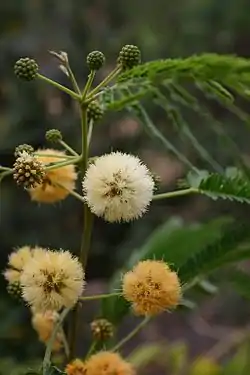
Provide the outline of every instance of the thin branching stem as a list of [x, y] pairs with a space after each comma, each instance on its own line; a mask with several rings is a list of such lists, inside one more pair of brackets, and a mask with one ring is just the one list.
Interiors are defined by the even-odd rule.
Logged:
[[154, 195], [153, 198], [153, 200], [159, 200], [163, 199], [176, 197], [186, 195], [193, 193], [198, 193], [199, 191], [198, 189], [192, 188], [186, 188], [188, 189], [178, 190], [176, 191], [163, 193]]
[[85, 203], [85, 200], [83, 196], [79, 194], [75, 191], [69, 189], [63, 185], [59, 183], [56, 183], [54, 184], [61, 188], [65, 190], [71, 195], [75, 197], [77, 199], [83, 203]]
[[91, 344], [89, 349], [86, 355], [85, 360], [88, 359], [95, 349], [97, 344], [97, 341], [93, 341]]
[[115, 345], [112, 349], [112, 351], [116, 351], [120, 350], [123, 345], [125, 344], [137, 334], [150, 320], [150, 317], [145, 317], [132, 331]]
[[[71, 159], [75, 157], [71, 155], [65, 155], [51, 154], [47, 154], [46, 153], [46, 157], [50, 157], [55, 158], [62, 159], [66, 160], [64, 159]], [[35, 152], [34, 155], [34, 156], [43, 157], [45, 156], [45, 155], [38, 152], [39, 153]]]
[[73, 87], [75, 91], [78, 95], [81, 95], [81, 91], [79, 87], [75, 77], [73, 73], [69, 64], [68, 62], [66, 66], [66, 67], [68, 74], [69, 78], [71, 81]]
[[63, 322], [70, 310], [70, 308], [65, 308], [60, 315], [54, 327], [53, 331], [47, 344], [45, 353], [42, 367], [43, 369], [43, 375], [46, 375], [47, 373], [47, 369], [49, 368], [50, 364], [51, 357], [53, 345], [56, 338], [57, 334], [61, 327]]
[[82, 159], [79, 157], [75, 158], [68, 159], [64, 161], [56, 163], [49, 163], [46, 167], [45, 165], [45, 170], [47, 171], [55, 169], [72, 164], [76, 164], [77, 163]]
[[111, 293], [109, 294], [102, 294], [89, 296], [81, 297], [78, 299], [81, 301], [89, 301], [93, 300], [104, 299], [113, 297], [117, 296], [121, 296], [121, 293]]
[[40, 74], [37, 75], [38, 78], [55, 87], [61, 91], [64, 92], [69, 95], [74, 99], [79, 101], [81, 98], [81, 96], [68, 88], [62, 85], [57, 82], [46, 77]]
[[95, 94], [97, 94], [100, 90], [100, 89], [104, 87], [117, 76], [119, 75], [122, 69], [119, 65], [115, 68], [115, 69], [111, 71], [109, 75], [98, 85], [87, 95], [86, 100], [88, 102], [92, 101]]
[[62, 146], [73, 156], [79, 157], [79, 154], [64, 141], [62, 139], [61, 141], [60, 139], [59, 144]]
[[8, 167], [0, 166], [0, 172], [3, 171], [12, 171], [12, 169]]
[[91, 71], [88, 77], [88, 79], [82, 94], [82, 99], [83, 101], [91, 88], [96, 72], [97, 71]]

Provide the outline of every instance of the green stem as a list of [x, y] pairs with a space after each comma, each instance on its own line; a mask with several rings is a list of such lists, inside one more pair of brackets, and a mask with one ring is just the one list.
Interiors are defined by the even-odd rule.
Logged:
[[95, 75], [96, 71], [91, 71], [88, 77], [88, 79], [82, 94], [82, 99], [84, 100], [90, 89], [92, 85]]
[[87, 138], [88, 148], [89, 146], [91, 141], [93, 129], [93, 120], [90, 120], [89, 125]]
[[82, 301], [96, 300], [100, 299], [109, 298], [116, 296], [121, 296], [121, 293], [111, 293], [109, 294], [102, 294], [89, 296], [81, 297], [78, 299]]
[[2, 178], [9, 176], [7, 175], [12, 175], [13, 174], [13, 170], [11, 169], [12, 170], [4, 171], [4, 172], [0, 174], [0, 182], [4, 179]]
[[[51, 154], [47, 154], [46, 153], [46, 157], [51, 157], [61, 159], [72, 159], [73, 156], [69, 155], [65, 155]], [[34, 156], [43, 157], [45, 156], [44, 154], [38, 153], [34, 153]]]
[[12, 169], [8, 167], [0, 166], [0, 171], [10, 171], [8, 172], [12, 171]]
[[[90, 247], [91, 237], [92, 231], [93, 217], [87, 205], [84, 203], [84, 219], [82, 237], [80, 253], [80, 260], [82, 264], [84, 271], [86, 268], [88, 254]], [[88, 135], [87, 112], [87, 106], [82, 102], [81, 109], [81, 118], [82, 140], [82, 151], [80, 163], [79, 167], [81, 171], [82, 177], [84, 177], [88, 164]], [[70, 357], [71, 359], [75, 357], [76, 347], [76, 342], [78, 329], [78, 325], [80, 310], [80, 304], [77, 305], [73, 312], [71, 320], [70, 339], [69, 346], [70, 344]], [[91, 78], [89, 76], [89, 81]]]
[[71, 69], [69, 64], [66, 65], [67, 72], [68, 70], [69, 77], [71, 81], [72, 85], [74, 89], [77, 94], [81, 95], [81, 91], [78, 85], [74, 75]]
[[68, 151], [71, 155], [79, 157], [79, 154], [65, 142], [62, 140], [60, 140], [59, 143], [61, 145]]
[[149, 322], [150, 318], [151, 317], [145, 317], [132, 331], [119, 342], [113, 347], [112, 351], [117, 351], [132, 338]]
[[66, 336], [64, 331], [62, 327], [61, 333], [62, 339], [62, 341], [63, 345], [66, 358], [68, 359], [69, 357], [69, 348]]
[[67, 188], [63, 185], [59, 183], [53, 183], [56, 185], [61, 188], [65, 190], [71, 195], [78, 199], [79, 200], [83, 203], [85, 203], [85, 201], [84, 197], [79, 194], [75, 191], [71, 190]]
[[119, 65], [105, 78], [105, 79], [90, 92], [88, 96], [87, 94], [86, 101], [89, 102], [93, 100], [93, 96], [99, 92], [102, 87], [104, 87], [112, 80], [118, 75], [119, 75], [122, 69]]
[[94, 351], [97, 344], [97, 342], [95, 341], [93, 341], [86, 355], [85, 360], [89, 358], [93, 351]]
[[60, 90], [66, 93], [72, 97], [74, 99], [80, 101], [81, 97], [81, 96], [76, 93], [75, 92], [60, 84], [40, 74], [38, 74], [38, 78], [50, 84]]
[[78, 157], [73, 159], [68, 160], [68, 159], [62, 162], [54, 163], [53, 164], [49, 163], [47, 167], [45, 164], [45, 169], [46, 171], [55, 169], [72, 164], [75, 164], [80, 161], [80, 157]]
[[45, 353], [42, 368], [43, 366], [43, 375], [46, 375], [51, 362], [50, 360], [51, 358], [52, 350], [54, 342], [56, 338], [56, 336], [63, 322], [70, 310], [70, 308], [65, 308], [62, 312], [59, 318], [54, 327], [53, 331], [49, 340], [47, 344]]
[[153, 196], [153, 200], [158, 200], [162, 199], [175, 197], [180, 196], [187, 195], [193, 193], [197, 193], [199, 192], [198, 189], [192, 188], [186, 188], [188, 189], [179, 190], [171, 192], [164, 193], [155, 195]]

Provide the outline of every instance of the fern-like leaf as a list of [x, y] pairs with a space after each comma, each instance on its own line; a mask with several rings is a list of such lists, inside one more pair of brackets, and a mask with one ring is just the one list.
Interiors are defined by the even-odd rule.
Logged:
[[244, 202], [250, 204], [250, 183], [248, 179], [241, 173], [235, 169], [232, 170], [228, 169], [225, 175], [214, 173], [209, 173], [206, 171], [201, 171], [197, 174], [190, 172], [187, 177], [187, 182], [189, 186], [195, 189], [199, 192], [208, 196], [213, 199], [219, 199], [217, 198], [227, 199], [232, 201], [234, 200], [242, 203]]

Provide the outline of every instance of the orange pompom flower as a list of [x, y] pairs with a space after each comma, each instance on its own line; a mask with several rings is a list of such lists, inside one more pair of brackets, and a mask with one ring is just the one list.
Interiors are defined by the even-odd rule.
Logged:
[[[52, 203], [63, 200], [69, 195], [69, 190], [73, 190], [75, 187], [75, 182], [77, 178], [77, 174], [75, 170], [75, 166], [72, 164], [68, 165], [45, 171], [45, 175], [43, 183], [32, 188], [28, 190], [30, 194], [32, 200], [43, 203]], [[58, 163], [67, 160], [62, 157], [66, 154], [64, 152], [52, 149], [44, 149], [35, 151], [40, 155], [36, 155], [37, 160], [45, 165], [52, 163]]]
[[79, 359], [75, 359], [66, 366], [65, 371], [67, 375], [85, 375], [85, 368], [84, 363], [83, 361]]
[[[85, 363], [85, 375], [135, 375], [135, 372], [131, 364], [122, 359], [120, 355], [116, 353], [105, 351], [103, 351], [98, 353], [91, 356]], [[72, 374], [67, 374], [70, 375]]]
[[140, 261], [131, 271], [127, 272], [123, 277], [123, 295], [126, 300], [132, 303], [132, 307], [135, 314], [149, 316], [158, 314], [166, 310], [177, 306], [181, 297], [181, 289], [180, 282], [176, 273], [176, 272], [171, 271], [167, 264], [162, 261], [150, 260]]

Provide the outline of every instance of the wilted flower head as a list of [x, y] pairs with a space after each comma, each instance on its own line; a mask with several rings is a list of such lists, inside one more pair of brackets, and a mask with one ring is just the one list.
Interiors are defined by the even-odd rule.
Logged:
[[[33, 327], [36, 331], [38, 335], [40, 341], [46, 344], [50, 338], [54, 328], [55, 324], [59, 318], [59, 314], [57, 312], [53, 311], [46, 311], [45, 313], [35, 312], [34, 313], [32, 319], [32, 325]], [[62, 346], [62, 333], [58, 332], [55, 340], [53, 344], [53, 351], [59, 351]]]
[[[43, 184], [35, 186], [34, 188], [28, 189], [32, 200], [37, 201], [43, 203], [53, 203], [65, 199], [69, 194], [68, 190], [73, 190], [75, 186], [75, 182], [77, 178], [74, 164], [68, 165], [45, 171], [45, 175], [44, 179]], [[64, 152], [52, 149], [45, 149], [41, 150], [37, 150], [37, 156], [38, 161], [45, 165], [52, 163], [57, 163], [67, 160], [62, 157], [66, 154]]]
[[30, 259], [33, 255], [32, 247], [28, 246], [24, 246], [17, 249], [10, 254], [9, 257], [7, 269], [4, 272], [4, 276], [6, 280], [10, 283], [19, 282], [20, 280], [20, 276], [24, 266]]
[[73, 306], [77, 301], [83, 290], [84, 284], [84, 272], [77, 258], [73, 257], [69, 251], [55, 251], [48, 250], [35, 254], [25, 266], [21, 278], [21, 283], [23, 290], [23, 298], [31, 306], [38, 311], [54, 310], [58, 310], [64, 306], [69, 307]]
[[155, 315], [160, 313], [167, 309], [173, 308], [177, 306], [181, 297], [181, 289], [180, 282], [176, 273], [176, 272], [171, 271], [167, 264], [162, 261], [148, 260], [139, 262], [131, 271], [127, 272], [123, 277], [123, 295], [125, 299], [132, 303], [132, 307], [136, 315]]
[[105, 351], [92, 355], [85, 363], [85, 375], [134, 375], [135, 372], [131, 364], [122, 359], [120, 355], [116, 353]]
[[137, 157], [119, 152], [115, 152], [102, 156], [96, 159], [94, 163], [90, 164], [85, 176], [83, 183], [83, 189], [86, 201], [92, 212], [98, 216], [102, 216], [105, 220], [110, 222], [121, 221], [129, 221], [140, 217], [146, 211], [149, 204], [152, 199], [154, 186], [154, 182], [147, 168]]
[[85, 375], [85, 368], [84, 363], [83, 361], [79, 359], [75, 359], [66, 366], [65, 371], [67, 375]]

